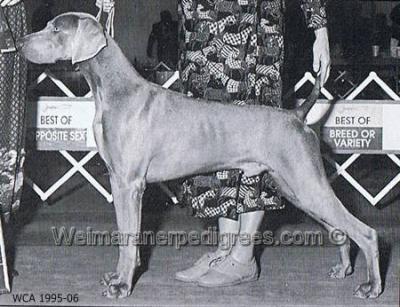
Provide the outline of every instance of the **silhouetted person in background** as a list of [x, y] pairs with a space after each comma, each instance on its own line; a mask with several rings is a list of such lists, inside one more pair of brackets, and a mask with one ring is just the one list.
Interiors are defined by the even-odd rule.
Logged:
[[400, 39], [400, 4], [396, 6], [395, 6], [392, 11], [390, 15], [390, 17], [392, 21], [392, 28], [391, 35], [392, 39], [395, 39], [396, 41], [395, 45], [398, 46]]
[[375, 18], [375, 27], [372, 39], [373, 39], [372, 44], [377, 45], [384, 49], [388, 49], [389, 47], [391, 35], [391, 29], [387, 23], [387, 18], [385, 14], [377, 14]]
[[33, 14], [32, 19], [31, 25], [32, 27], [32, 31], [35, 32], [42, 30], [47, 25], [48, 21], [53, 20], [54, 16], [52, 12], [52, 8], [54, 5], [54, 0], [42, 0], [40, 5], [36, 8]]
[[161, 21], [157, 23], [153, 24], [152, 31], [149, 37], [148, 43], [147, 54], [149, 58], [153, 57], [153, 49], [154, 43], [157, 43], [157, 60], [163, 62], [173, 69], [176, 66], [178, 61], [178, 23], [172, 19], [172, 14], [168, 11], [162, 11], [160, 14]]

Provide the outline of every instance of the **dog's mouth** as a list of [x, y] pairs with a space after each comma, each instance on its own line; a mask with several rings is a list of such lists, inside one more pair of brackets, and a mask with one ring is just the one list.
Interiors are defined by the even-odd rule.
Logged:
[[20, 54], [30, 62], [37, 64], [47, 64], [48, 61], [45, 62], [44, 59], [41, 58], [39, 53], [31, 51], [27, 51], [27, 49], [23, 48], [21, 49], [19, 49]]
[[39, 60], [39, 56], [38, 52], [36, 52], [34, 48], [32, 48], [30, 43], [29, 40], [28, 40], [24, 38], [19, 38], [21, 39], [17, 40], [16, 45], [18, 52], [25, 58], [29, 61], [35, 63], [40, 64], [36, 62]]
[[29, 45], [25, 45], [20, 48], [18, 48], [18, 50], [22, 56], [30, 62], [37, 64], [52, 64], [54, 63], [58, 60], [41, 51], [36, 48], [29, 47]]
[[29, 61], [36, 64], [48, 64], [55, 63], [56, 61], [53, 50], [54, 48], [51, 42], [43, 39], [36, 34], [31, 34], [20, 39], [16, 41], [16, 46], [19, 53], [25, 58]]

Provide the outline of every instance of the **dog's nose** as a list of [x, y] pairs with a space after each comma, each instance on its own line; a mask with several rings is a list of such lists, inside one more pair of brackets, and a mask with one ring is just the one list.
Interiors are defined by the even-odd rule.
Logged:
[[16, 46], [17, 50], [21, 50], [23, 48], [24, 44], [24, 40], [20, 38], [20, 40], [19, 38], [16, 42]]

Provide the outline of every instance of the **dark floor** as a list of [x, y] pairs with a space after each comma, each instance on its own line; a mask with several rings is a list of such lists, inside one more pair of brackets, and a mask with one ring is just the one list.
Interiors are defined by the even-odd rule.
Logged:
[[[64, 297], [70, 294], [78, 294], [79, 302], [70, 305], [173, 306], [211, 306], [222, 305], [299, 306], [303, 305], [324, 306], [399, 306], [400, 214], [400, 188], [396, 188], [377, 208], [372, 207], [353, 189], [345, 182], [339, 181], [335, 186], [338, 195], [359, 218], [378, 229], [381, 240], [382, 269], [385, 282], [384, 293], [376, 300], [360, 300], [352, 296], [353, 289], [366, 278], [366, 264], [361, 252], [355, 258], [355, 272], [344, 280], [333, 280], [327, 277], [327, 271], [337, 260], [337, 248], [330, 244], [316, 247], [275, 247], [257, 248], [261, 266], [261, 275], [259, 281], [239, 286], [214, 289], [207, 289], [174, 281], [174, 273], [189, 266], [202, 254], [214, 248], [210, 246], [185, 246], [180, 249], [170, 246], [157, 246], [153, 248], [144, 248], [142, 258], [147, 268], [138, 281], [131, 297], [116, 301], [111, 301], [101, 296], [102, 288], [98, 282], [103, 273], [114, 270], [117, 259], [117, 247], [72, 246], [56, 247], [50, 230], [54, 226], [85, 230], [88, 226], [95, 230], [116, 230], [115, 216], [112, 205], [108, 204], [96, 191], [77, 175], [50, 200], [50, 205], [41, 205], [28, 189], [25, 195], [25, 205], [19, 217], [20, 225], [16, 241], [15, 269], [20, 273], [13, 281], [13, 295], [0, 295], [0, 305], [15, 305], [14, 300], [17, 294], [32, 294], [37, 302], [30, 301], [29, 305], [44, 305], [40, 300], [40, 294], [61, 293]], [[185, 231], [205, 229], [209, 224], [191, 217], [186, 209], [165, 206], [166, 199], [156, 187], [150, 187], [145, 202], [143, 225], [144, 230], [181, 230]], [[276, 231], [289, 230], [319, 230], [319, 226], [289, 205], [284, 211], [268, 213], [264, 228]], [[357, 173], [364, 185], [372, 190], [379, 184], [384, 184], [396, 171], [387, 165], [383, 167], [366, 160], [367, 165], [375, 166]], [[40, 177], [47, 172], [46, 178], [49, 183], [66, 170], [68, 165], [53, 158], [46, 157], [49, 168], [41, 171]], [[88, 168], [92, 174], [101, 174], [103, 169], [93, 162]], [[106, 184], [106, 176], [101, 179]], [[52, 168], [52, 163], [59, 166]], [[36, 179], [43, 182], [43, 178]]]

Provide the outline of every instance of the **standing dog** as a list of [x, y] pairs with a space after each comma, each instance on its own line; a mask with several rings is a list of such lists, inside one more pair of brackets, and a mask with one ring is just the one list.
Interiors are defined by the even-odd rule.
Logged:
[[[293, 111], [283, 110], [262, 106], [234, 106], [191, 99], [182, 94], [166, 90], [143, 79], [134, 69], [111, 37], [104, 33], [100, 25], [91, 15], [80, 13], [68, 13], [56, 17], [42, 31], [26, 36], [17, 43], [19, 49], [28, 60], [37, 63], [53, 63], [59, 60], [69, 60], [78, 65], [89, 84], [95, 98], [96, 112], [93, 127], [98, 150], [109, 170], [119, 232], [126, 234], [139, 234], [141, 221], [142, 197], [147, 183], [158, 182], [225, 169], [240, 169], [249, 177], [268, 171], [279, 186], [284, 196], [331, 231], [338, 228], [348, 236], [345, 243], [340, 246], [341, 262], [331, 269], [330, 275], [335, 278], [343, 278], [352, 272], [349, 254], [350, 238], [356, 242], [364, 253], [367, 261], [368, 280], [356, 288], [355, 295], [362, 298], [377, 298], [382, 290], [379, 268], [379, 255], [376, 231], [366, 225], [350, 214], [335, 195], [328, 181], [323, 165], [317, 136], [303, 121], [318, 96], [319, 90], [318, 82], [311, 96], [303, 106]], [[125, 297], [131, 295], [133, 275], [140, 264], [137, 244], [119, 246], [119, 261], [115, 272], [106, 274], [103, 280], [106, 287], [105, 295], [112, 298]]]

